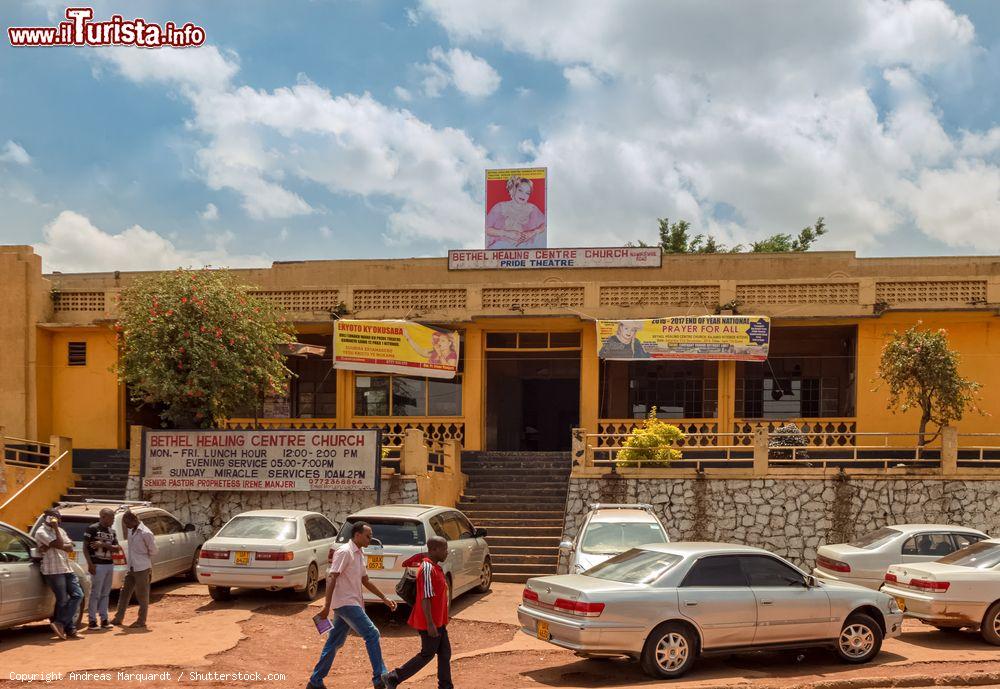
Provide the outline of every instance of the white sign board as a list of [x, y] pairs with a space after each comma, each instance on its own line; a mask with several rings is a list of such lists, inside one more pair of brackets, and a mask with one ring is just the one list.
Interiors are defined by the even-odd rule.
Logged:
[[564, 268], [657, 268], [661, 266], [661, 250], [657, 247], [605, 247], [599, 248], [506, 249], [486, 250], [449, 250], [448, 270], [541, 269]]
[[380, 439], [378, 430], [188, 430], [170, 431], [148, 430], [143, 435], [143, 490], [279, 491], [336, 490], [377, 490], [380, 482]]

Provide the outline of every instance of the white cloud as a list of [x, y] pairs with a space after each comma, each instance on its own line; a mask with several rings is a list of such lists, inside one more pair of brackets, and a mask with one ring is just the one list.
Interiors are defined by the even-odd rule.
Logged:
[[563, 75], [571, 87], [581, 89], [591, 88], [598, 85], [601, 81], [593, 70], [587, 66], [577, 65], [564, 68]]
[[113, 64], [123, 76], [135, 82], [167, 82], [190, 89], [201, 90], [224, 88], [239, 70], [238, 57], [234, 52], [221, 53], [215, 46], [205, 45], [195, 48], [153, 50], [129, 47], [108, 47], [96, 49], [99, 58]]
[[915, 183], [906, 187], [907, 200], [919, 227], [928, 235], [939, 239], [952, 246], [965, 247], [994, 252], [1000, 244], [1000, 168], [980, 161], [959, 160], [952, 168], [927, 170], [921, 173]]
[[213, 221], [219, 218], [218, 208], [212, 203], [208, 203], [204, 211], [199, 215], [203, 220]]
[[8, 140], [3, 147], [2, 152], [0, 152], [0, 162], [8, 162], [20, 165], [29, 165], [31, 162], [31, 157], [24, 148], [12, 140]]
[[395, 97], [401, 101], [406, 102], [410, 102], [412, 99], [412, 94], [409, 90], [405, 88], [400, 86], [396, 86], [393, 90]]
[[328, 239], [332, 237], [333, 233], [331, 229], [327, 226], [321, 226], [319, 229], [319, 234], [324, 238]]
[[473, 99], [481, 99], [493, 94], [499, 87], [502, 79], [495, 69], [486, 61], [464, 50], [454, 48], [447, 51], [440, 47], [434, 47], [429, 52], [430, 62], [417, 65], [418, 70], [422, 73], [422, 85], [424, 94], [430, 97], [437, 97], [447, 86], [452, 85], [460, 92]]
[[235, 237], [230, 233], [208, 238], [209, 248], [194, 250], [179, 249], [170, 239], [136, 224], [114, 235], [94, 226], [88, 218], [73, 211], [64, 211], [43, 228], [43, 241], [35, 247], [43, 259], [45, 271], [80, 272], [123, 270], [157, 270], [191, 266], [244, 267], [265, 267], [271, 264], [270, 259], [262, 255], [244, 255], [232, 253], [227, 248]]

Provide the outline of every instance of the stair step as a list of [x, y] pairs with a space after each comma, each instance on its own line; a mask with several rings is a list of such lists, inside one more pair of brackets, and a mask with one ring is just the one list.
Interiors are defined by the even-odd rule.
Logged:
[[493, 508], [484, 508], [471, 505], [466, 509], [459, 508], [469, 519], [477, 523], [484, 520], [501, 520], [505, 521], [516, 520], [522, 521], [526, 520], [543, 519], [548, 520], [557, 519], [562, 522], [564, 515], [564, 509], [554, 510], [512, 510]]
[[529, 545], [524, 539], [544, 539], [537, 545], [548, 545], [550, 541], [555, 541], [553, 545], [557, 547], [562, 536], [562, 527], [546, 527], [542, 528], [530, 527], [499, 529], [487, 529], [487, 540], [490, 545], [516, 545], [520, 544]]
[[493, 576], [493, 581], [501, 583], [525, 584], [529, 579], [542, 575], [535, 574], [507, 573], [498, 573], [494, 571]]
[[127, 479], [116, 480], [102, 479], [84, 479], [76, 483], [76, 487], [91, 488], [106, 488], [115, 489], [120, 488], [124, 489], [127, 483]]
[[554, 546], [550, 543], [543, 546], [529, 546], [529, 547], [517, 545], [497, 545], [491, 542], [489, 545], [491, 555], [516, 556], [547, 556], [555, 554], [558, 555], [558, 540], [557, 538]]
[[538, 576], [555, 575], [557, 566], [555, 563], [549, 564], [522, 564], [518, 563], [512, 564], [501, 564], [493, 563], [492, 566], [494, 574], [520, 574], [530, 576]]
[[515, 555], [495, 554], [491, 553], [491, 563], [494, 568], [510, 566], [515, 567], [544, 566], [549, 566], [554, 570], [558, 563], [558, 553], [553, 554], [535, 555], [523, 555], [519, 554]]
[[551, 509], [564, 508], [567, 498], [558, 496], [534, 496], [534, 500], [526, 501], [523, 497], [511, 496], [480, 496], [472, 500], [463, 499], [455, 506], [461, 511], [466, 512], [468, 508], [476, 506], [497, 510], [525, 511], [534, 509], [545, 508]]
[[524, 491], [558, 492], [563, 493], [567, 492], [568, 486], [565, 482], [549, 480], [527, 481], [493, 481], [487, 482], [471, 479], [466, 485], [466, 489], [479, 492], [508, 493], [518, 493]]
[[526, 519], [474, 519], [470, 517], [474, 522], [476, 527], [482, 527], [488, 529], [491, 533], [495, 530], [517, 528], [527, 526], [557, 528], [562, 528], [564, 522], [562, 518], [546, 519], [542, 520], [538, 519], [524, 520]]

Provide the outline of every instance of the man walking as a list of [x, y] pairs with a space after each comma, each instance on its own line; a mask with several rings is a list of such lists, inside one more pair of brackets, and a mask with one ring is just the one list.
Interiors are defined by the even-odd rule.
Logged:
[[126, 511], [122, 520], [126, 530], [127, 552], [127, 564], [128, 568], [119, 597], [117, 609], [112, 624], [121, 626], [128, 606], [134, 593], [139, 605], [138, 619], [128, 627], [135, 629], [145, 629], [149, 603], [152, 568], [152, 558], [157, 552], [154, 534], [130, 511]]
[[108, 606], [110, 593], [112, 586], [114, 569], [113, 554], [122, 551], [113, 528], [115, 513], [111, 508], [102, 508], [99, 513], [99, 521], [87, 527], [84, 533], [84, 552], [92, 582], [88, 608], [89, 630], [98, 629], [97, 619], [100, 615], [100, 627], [105, 629], [110, 627]]
[[381, 652], [379, 632], [365, 612], [362, 586], [376, 595], [392, 610], [396, 609], [396, 603], [388, 599], [369, 579], [366, 574], [365, 554], [361, 550], [371, 544], [372, 528], [364, 522], [357, 522], [350, 526], [351, 539], [335, 552], [327, 577], [324, 607], [317, 617], [324, 619], [328, 618], [332, 608], [334, 615], [333, 626], [308, 683], [306, 689], [324, 689], [324, 679], [329, 672], [337, 652], [344, 643], [351, 629], [364, 640], [373, 672], [373, 684], [377, 689], [382, 687], [382, 676], [386, 671]]
[[45, 510], [43, 524], [36, 532], [35, 537], [43, 554], [41, 565], [41, 572], [45, 581], [55, 595], [56, 601], [55, 611], [50, 626], [61, 639], [80, 638], [76, 630], [76, 622], [78, 607], [83, 597], [83, 591], [78, 579], [69, 564], [69, 553], [75, 550], [75, 546], [65, 530], [60, 527], [60, 513], [55, 508]]
[[427, 540], [428, 556], [424, 558], [417, 573], [416, 582], [417, 599], [407, 623], [419, 632], [421, 643], [421, 651], [402, 666], [381, 676], [386, 689], [392, 689], [418, 672], [437, 656], [438, 689], [453, 689], [450, 664], [451, 650], [447, 629], [449, 617], [449, 597], [447, 580], [440, 564], [446, 560], [448, 555], [448, 541], [438, 536], [434, 536]]

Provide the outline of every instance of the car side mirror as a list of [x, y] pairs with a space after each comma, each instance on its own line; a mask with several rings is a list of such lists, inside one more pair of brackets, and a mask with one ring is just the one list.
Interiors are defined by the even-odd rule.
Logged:
[[564, 551], [568, 551], [572, 550], [573, 546], [573, 542], [568, 540], [562, 541], [559, 545], [559, 550]]
[[487, 535], [487, 530], [481, 527], [475, 528], [474, 538], [485, 538]]
[[815, 588], [818, 584], [816, 578], [812, 575], [805, 575], [805, 588]]
[[184, 526], [184, 532], [194, 532], [196, 529], [195, 525], [191, 523], [189, 523]]
[[43, 557], [40, 551], [37, 547], [32, 547], [29, 551], [29, 558], [36, 563], [42, 561]]

